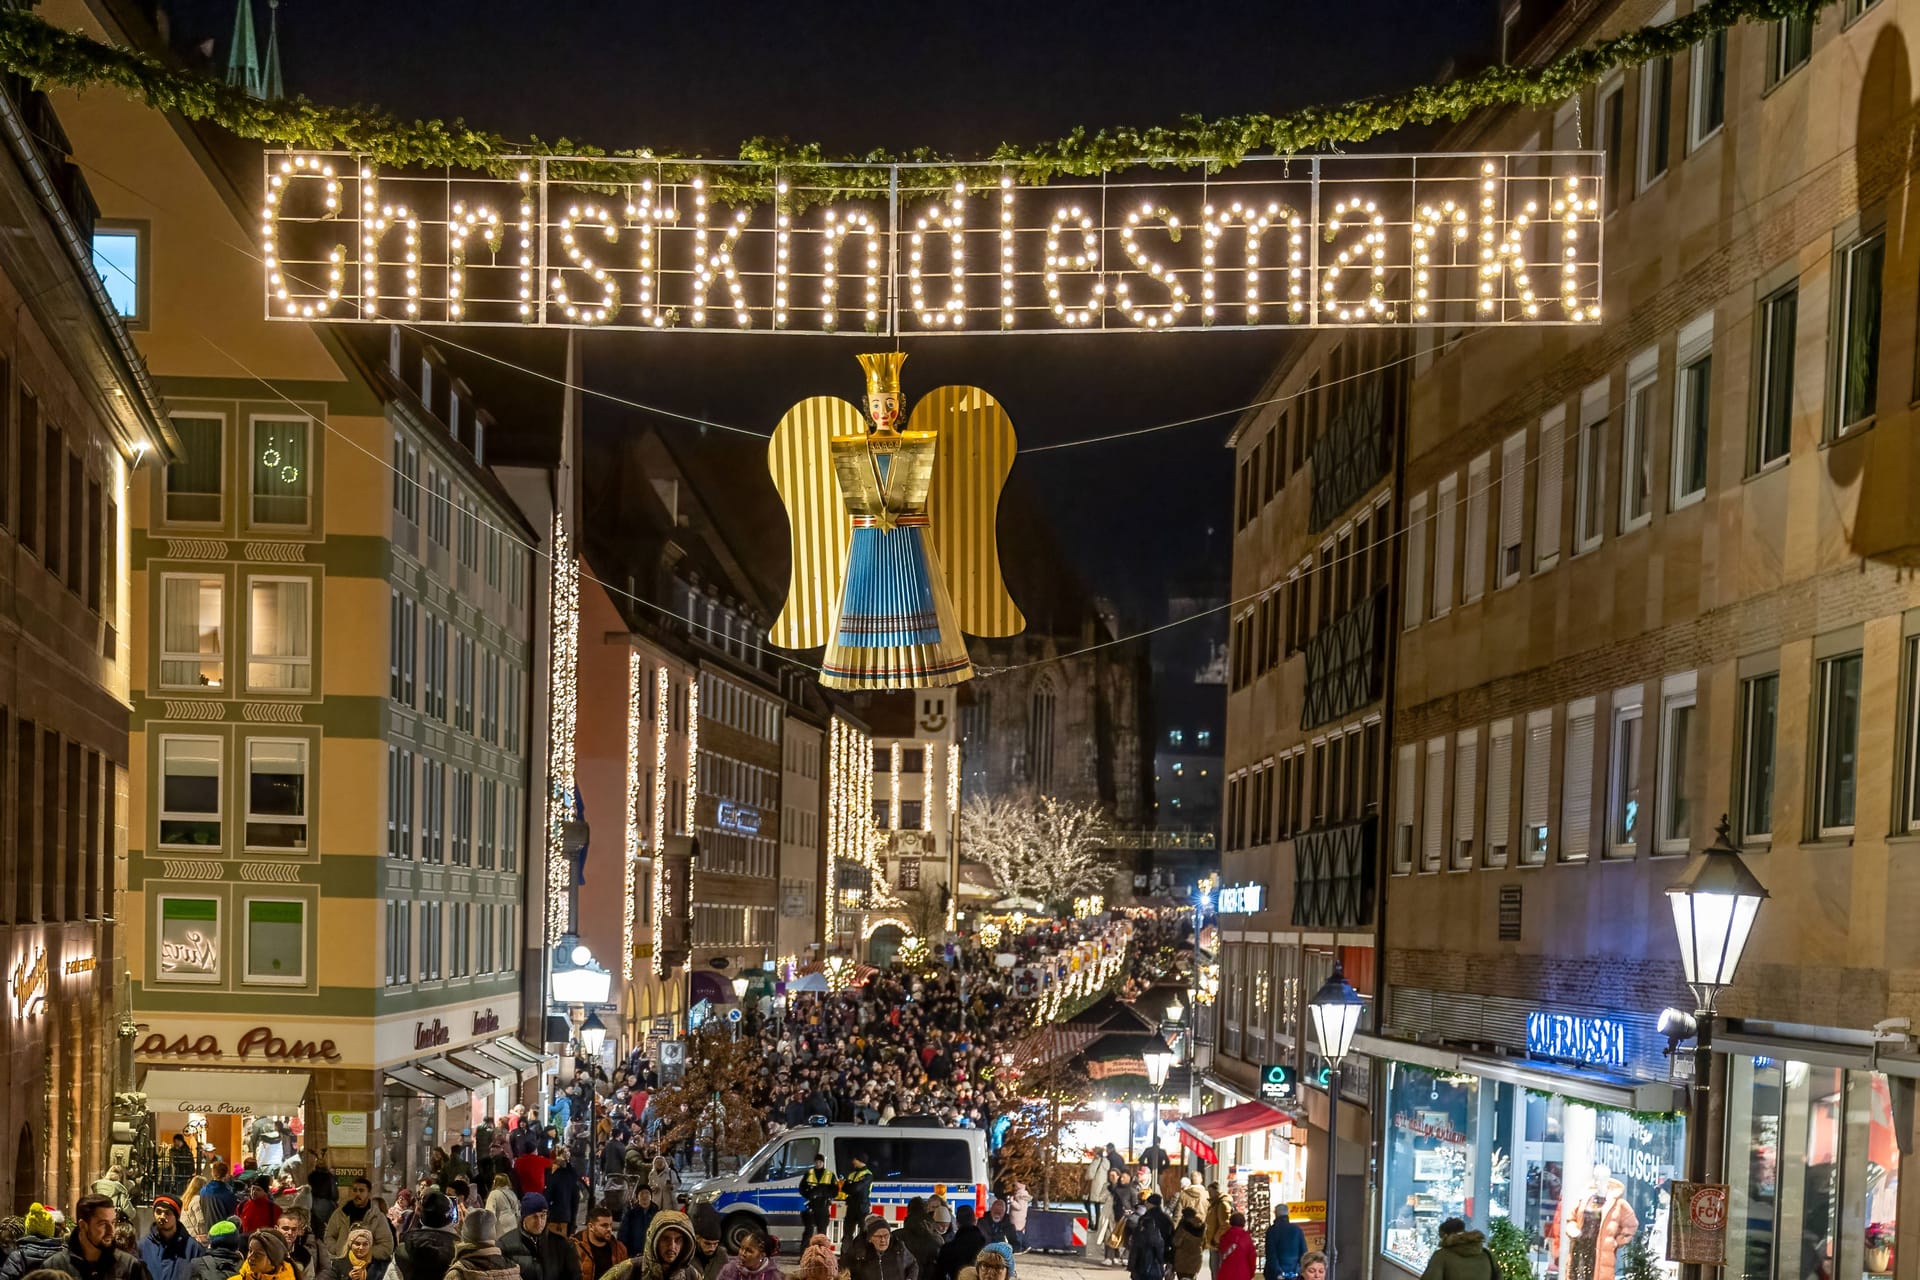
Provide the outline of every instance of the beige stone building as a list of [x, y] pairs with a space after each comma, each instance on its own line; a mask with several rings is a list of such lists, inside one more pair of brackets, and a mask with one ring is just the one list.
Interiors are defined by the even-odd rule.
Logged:
[[[1910, 859], [1920, 820], [1920, 595], [1911, 573], [1920, 527], [1912, 497], [1916, 389], [1913, 51], [1920, 15], [1913, 0], [1844, 0], [1807, 22], [1744, 24], [1675, 58], [1617, 75], [1555, 110], [1494, 115], [1455, 131], [1447, 146], [1507, 149], [1603, 146], [1606, 156], [1604, 322], [1599, 327], [1422, 336], [1408, 407], [1385, 859], [1382, 998], [1361, 1049], [1373, 1058], [1377, 1190], [1367, 1260], [1382, 1275], [1422, 1269], [1443, 1217], [1514, 1220], [1545, 1280], [1608, 1280], [1644, 1245], [1664, 1275], [1671, 1183], [1687, 1173], [1687, 1126], [1706, 1125], [1707, 1175], [1730, 1186], [1727, 1257], [1745, 1280], [1920, 1272], [1920, 1250], [1877, 1246], [1920, 1215], [1899, 1168], [1912, 1140], [1920, 961], [1907, 913], [1920, 891]], [[1690, 1009], [1665, 891], [1723, 816], [1770, 893], [1715, 1036], [1710, 1113], [1685, 1115], [1658, 1022], [1665, 1007]], [[1534, 65], [1565, 48], [1674, 15], [1672, 0], [1515, 5], [1506, 10], [1505, 57]]]

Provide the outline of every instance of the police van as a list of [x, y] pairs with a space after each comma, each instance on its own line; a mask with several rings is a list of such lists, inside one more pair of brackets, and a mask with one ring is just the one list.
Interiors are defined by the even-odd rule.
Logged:
[[[954, 1209], [966, 1205], [985, 1213], [989, 1178], [987, 1139], [983, 1130], [964, 1128], [875, 1126], [832, 1124], [795, 1128], [777, 1136], [743, 1164], [739, 1173], [703, 1180], [689, 1192], [692, 1204], [711, 1204], [720, 1216], [726, 1243], [731, 1249], [749, 1230], [774, 1235], [785, 1245], [801, 1246], [803, 1203], [798, 1184], [817, 1156], [825, 1154], [828, 1169], [840, 1179], [853, 1169], [853, 1156], [860, 1154], [873, 1174], [869, 1209], [896, 1224], [904, 1219], [908, 1199], [931, 1196], [939, 1186]], [[844, 1201], [836, 1203], [836, 1216], [844, 1213]]]

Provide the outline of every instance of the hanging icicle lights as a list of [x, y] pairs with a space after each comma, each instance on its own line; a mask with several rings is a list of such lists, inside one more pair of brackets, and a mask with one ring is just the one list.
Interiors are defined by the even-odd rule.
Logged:
[[551, 646], [549, 677], [551, 711], [549, 729], [550, 756], [547, 810], [546, 945], [557, 946], [567, 925], [567, 907], [572, 875], [571, 862], [564, 847], [566, 827], [572, 819], [575, 782], [575, 734], [577, 719], [577, 678], [580, 568], [572, 553], [564, 518], [556, 511], [552, 525]]
[[[651, 828], [653, 832], [656, 849], [664, 847], [668, 819], [667, 802], [668, 790], [667, 767], [669, 742], [672, 680], [668, 667], [662, 666], [656, 670], [654, 716], [654, 760]], [[664, 923], [667, 900], [666, 862], [657, 858], [652, 879], [652, 908], [650, 915], [654, 930], [651, 966], [655, 977], [665, 976], [660, 943], [660, 931]]]
[[723, 204], [703, 172], [737, 172], [741, 164], [527, 156], [502, 177], [379, 169], [345, 152], [270, 152], [261, 214], [266, 314], [303, 322], [401, 317], [417, 323], [815, 333], [1079, 332], [1369, 325], [1483, 326], [1594, 323], [1599, 317], [1603, 170], [1598, 152], [1443, 153], [1246, 160], [1224, 175], [1124, 168], [1104, 177], [1025, 187], [1009, 172], [973, 186], [929, 165], [853, 166], [847, 189], [803, 188], [775, 175], [749, 203]]
[[636, 944], [637, 874], [642, 848], [642, 830], [647, 800], [643, 795], [642, 753], [647, 670], [638, 649], [631, 649], [629, 653], [625, 824], [626, 828], [623, 906], [623, 981], [633, 981]]

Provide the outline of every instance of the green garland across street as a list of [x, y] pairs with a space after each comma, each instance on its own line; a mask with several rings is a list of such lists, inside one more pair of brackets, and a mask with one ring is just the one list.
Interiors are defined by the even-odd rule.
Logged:
[[[1005, 172], [1030, 185], [1141, 166], [1228, 168], [1250, 157], [1302, 155], [1366, 141], [1408, 126], [1457, 121], [1486, 108], [1558, 104], [1617, 70], [1680, 53], [1709, 36], [1743, 22], [1814, 18], [1831, 0], [1707, 0], [1681, 18], [1599, 40], [1536, 68], [1497, 65], [1452, 82], [1419, 86], [1402, 93], [1272, 114], [1184, 118], [1176, 125], [1085, 130], [1035, 145], [1002, 144], [981, 160], [962, 161], [922, 148], [899, 154], [829, 157], [819, 145], [759, 137], [741, 144], [738, 169], [704, 171], [712, 197], [721, 204], [765, 199], [780, 180], [825, 199], [831, 194], [885, 187], [887, 163], [931, 163], [930, 187], [955, 180], [995, 181]], [[59, 29], [23, 8], [0, 9], [0, 63], [42, 88], [117, 89], [159, 110], [213, 123], [240, 137], [286, 148], [349, 152], [383, 166], [463, 170], [499, 176], [514, 172], [518, 156], [658, 158], [665, 181], [684, 176], [673, 162], [692, 158], [649, 149], [613, 151], [570, 139], [515, 141], [456, 119], [405, 121], [377, 109], [323, 105], [302, 98], [262, 101], [212, 75], [180, 68], [161, 57]], [[549, 170], [551, 176], [587, 183], [614, 179], [578, 162]]]

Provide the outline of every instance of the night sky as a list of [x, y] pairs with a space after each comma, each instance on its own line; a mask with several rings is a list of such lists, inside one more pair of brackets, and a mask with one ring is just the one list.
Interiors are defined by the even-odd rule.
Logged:
[[[847, 152], [929, 145], [968, 158], [1003, 142], [1043, 140], [1082, 125], [1169, 123], [1180, 115], [1274, 110], [1403, 88], [1433, 78], [1448, 57], [1486, 48], [1497, 22], [1493, 0], [1344, 0], [1344, 4], [1109, 1], [1071, 4], [975, 0], [965, 4], [603, 3], [557, 0], [392, 4], [390, 0], [283, 0], [279, 13], [287, 89], [321, 100], [379, 105], [405, 116], [455, 116], [508, 134], [730, 157], [744, 136], [784, 136]], [[904, 339], [908, 396], [950, 380], [986, 386], [1006, 405], [1025, 445], [1123, 430], [1237, 407], [1251, 400], [1288, 338], [1275, 332]], [[1023, 495], [1050, 510], [1062, 544], [1095, 593], [1117, 600], [1130, 627], [1163, 620], [1166, 599], [1224, 571], [1230, 501], [1230, 416], [1129, 442], [1032, 455], [1014, 471]], [[602, 333], [585, 347], [589, 384], [681, 412], [768, 430], [793, 400], [823, 392], [858, 398], [860, 372], [851, 357], [873, 339]], [[234, 0], [171, 2], [176, 45], [215, 36], [223, 59]], [[639, 420], [635, 411], [590, 403], [589, 424], [597, 435]], [[532, 339], [525, 358], [557, 369], [557, 343]], [[741, 481], [771, 492], [762, 470]]]

